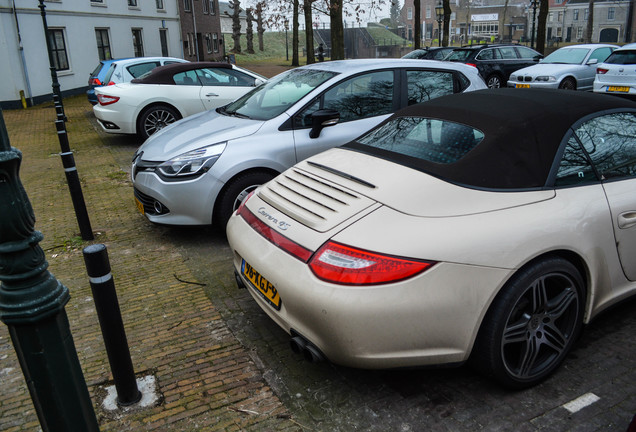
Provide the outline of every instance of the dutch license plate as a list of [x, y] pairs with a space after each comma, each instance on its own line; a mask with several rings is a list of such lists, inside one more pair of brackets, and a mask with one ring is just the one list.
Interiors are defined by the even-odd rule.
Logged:
[[242, 260], [241, 273], [247, 278], [250, 283], [268, 303], [278, 310], [280, 310], [281, 304], [281, 300], [276, 288], [244, 260]]
[[142, 203], [135, 197], [135, 203], [138, 209], [141, 213], [142, 215], [145, 214], [144, 208]]
[[530, 88], [530, 85], [528, 84], [517, 84], [516, 83], [515, 88]]
[[617, 92], [628, 93], [630, 89], [630, 87], [626, 86], [608, 86], [607, 91], [610, 92]]

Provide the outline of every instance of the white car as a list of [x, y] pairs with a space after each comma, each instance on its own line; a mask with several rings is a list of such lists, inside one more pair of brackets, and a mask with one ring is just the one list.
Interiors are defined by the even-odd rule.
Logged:
[[508, 87], [523, 88], [555, 88], [573, 90], [592, 90], [597, 64], [602, 62], [619, 46], [604, 44], [583, 44], [562, 47], [541, 60], [539, 64], [521, 69], [511, 74], [507, 83]]
[[139, 78], [127, 83], [101, 87], [95, 90], [99, 104], [93, 107], [94, 114], [105, 131], [110, 133], [125, 134], [137, 134], [144, 140], [167, 125], [187, 116], [228, 104], [266, 81], [261, 75], [228, 63], [202, 62], [192, 62], [167, 65], [156, 68]]
[[102, 60], [90, 75], [88, 84], [89, 88], [86, 93], [90, 103], [94, 105], [98, 103], [94, 88], [104, 86], [127, 82], [139, 77], [156, 67], [176, 63], [183, 63], [189, 61], [172, 57], [137, 57], [135, 58], [130, 58], [111, 60]]
[[166, 128], [145, 142], [134, 156], [132, 169], [134, 192], [138, 208], [151, 222], [178, 225], [215, 225], [222, 229], [232, 213], [249, 192], [299, 161], [329, 148], [344, 144], [380, 123], [399, 108], [449, 94], [486, 88], [476, 68], [466, 65], [427, 60], [385, 59], [362, 59], [316, 63], [287, 71], [273, 78], [267, 83], [227, 106], [184, 119]]
[[596, 77], [594, 83], [593, 92], [621, 94], [636, 94], [636, 43], [624, 45], [624, 46], [616, 50], [602, 63], [597, 66], [596, 71]]
[[636, 103], [629, 100], [586, 92], [534, 89], [523, 91], [502, 88], [452, 95], [404, 109], [353, 142], [308, 158], [253, 192], [231, 218], [226, 228], [238, 284], [246, 287], [261, 309], [291, 336], [291, 347], [311, 360], [326, 359], [345, 366], [375, 369], [471, 363], [506, 387], [521, 388], [535, 385], [554, 372], [573, 346], [583, 325], [612, 305], [636, 292]]

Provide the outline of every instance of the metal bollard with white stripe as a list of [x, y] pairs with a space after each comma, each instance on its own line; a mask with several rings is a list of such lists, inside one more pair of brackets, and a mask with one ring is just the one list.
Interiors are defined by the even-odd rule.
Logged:
[[95, 305], [117, 393], [117, 403], [122, 406], [132, 405], [140, 401], [142, 395], [138, 388], [116, 293], [106, 247], [103, 243], [84, 247], [83, 253]]
[[93, 240], [94, 236], [92, 230], [89, 217], [83, 195], [80, 182], [73, 155], [71, 151], [65, 124], [63, 120], [56, 120], [55, 123], [62, 153], [60, 154], [65, 172], [67, 181], [80, 231], [83, 240]]

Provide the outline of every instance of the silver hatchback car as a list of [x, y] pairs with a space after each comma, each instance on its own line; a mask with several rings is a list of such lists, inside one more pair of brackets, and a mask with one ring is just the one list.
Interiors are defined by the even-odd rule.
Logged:
[[298, 162], [327, 149], [347, 143], [378, 124], [400, 108], [449, 94], [487, 88], [476, 68], [467, 65], [421, 60], [389, 59], [369, 59], [325, 62], [305, 66], [282, 73], [227, 106], [188, 117], [165, 128], [148, 139], [133, 156], [132, 171], [135, 200], [139, 211], [154, 223], [181, 225], [202, 225], [213, 224], [224, 227], [231, 215], [250, 192]]

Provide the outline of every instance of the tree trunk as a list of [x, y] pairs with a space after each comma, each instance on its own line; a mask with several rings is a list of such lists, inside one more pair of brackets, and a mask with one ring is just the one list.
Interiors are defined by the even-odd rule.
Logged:
[[414, 10], [413, 20], [414, 40], [414, 49], [419, 49], [421, 46], [421, 38], [422, 40], [421, 31], [421, 0], [413, 0]]
[[330, 15], [331, 37], [331, 60], [341, 60], [345, 58], [344, 47], [344, 35], [343, 12], [343, 0], [330, 0]]
[[586, 30], [585, 35], [585, 43], [592, 43], [593, 30], [593, 26], [594, 4], [594, 0], [589, 0], [588, 11], [588, 18]]
[[246, 8], [246, 34], [247, 54], [254, 54], [253, 39], [253, 31], [252, 24], [254, 20], [253, 12], [253, 8]]
[[241, 31], [240, 16], [239, 16], [241, 9], [239, 0], [231, 0], [229, 6], [232, 11], [232, 16], [231, 14], [232, 22], [232, 37], [234, 45], [232, 51], [235, 53], [241, 53], [241, 48], [240, 41]]
[[259, 2], [256, 6], [256, 12], [257, 30], [259, 49], [260, 52], [264, 51], [264, 42], [263, 35], [265, 31], [263, 23], [263, 8], [264, 2]]
[[292, 40], [292, 66], [299, 66], [299, 26], [298, 22], [299, 14], [299, 0], [293, 0], [292, 32], [293, 33]]
[[305, 26], [306, 42], [307, 64], [311, 64], [315, 62], [315, 58], [314, 47], [312, 9], [312, 0], [304, 0], [304, 10]]
[[539, 53], [544, 54], [545, 50], [546, 34], [546, 26], [548, 14], [549, 4], [549, 0], [540, 0], [540, 9], [538, 17], [537, 31], [535, 48]]
[[443, 23], [444, 21], [443, 29], [442, 46], [449, 46], [450, 22], [452, 11], [450, 7], [450, 0], [443, 0], [444, 14], [444, 18]]

